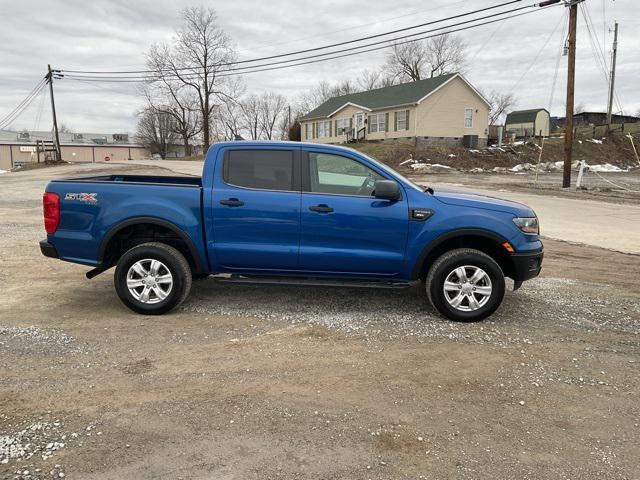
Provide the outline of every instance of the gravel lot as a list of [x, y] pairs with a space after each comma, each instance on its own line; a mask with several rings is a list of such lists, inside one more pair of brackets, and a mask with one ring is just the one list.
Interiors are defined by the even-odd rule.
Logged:
[[[84, 277], [85, 268], [41, 257], [36, 242], [42, 238], [40, 196], [47, 178], [73, 175], [80, 167], [68, 166], [0, 176], [0, 405], [0, 478], [149, 479], [153, 478], [238, 479], [388, 479], [451, 478], [542, 479], [575, 478], [640, 479], [640, 407], [638, 403], [640, 355], [640, 257], [548, 240], [543, 276], [506, 297], [503, 307], [487, 322], [469, 325], [452, 323], [437, 317], [420, 290], [397, 291], [234, 285], [196, 281], [190, 299], [175, 313], [157, 318], [134, 315], [117, 301], [110, 271], [88, 282]], [[144, 173], [147, 167], [132, 167], [128, 170]]]

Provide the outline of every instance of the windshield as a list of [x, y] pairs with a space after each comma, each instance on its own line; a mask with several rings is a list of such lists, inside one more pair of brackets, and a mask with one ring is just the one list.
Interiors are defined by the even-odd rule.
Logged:
[[386, 172], [391, 174], [396, 177], [400, 177], [406, 184], [414, 188], [419, 191], [424, 192], [428, 187], [425, 185], [422, 186], [417, 184], [382, 162], [372, 157], [361, 152], [358, 152], [374, 163], [380, 168]]

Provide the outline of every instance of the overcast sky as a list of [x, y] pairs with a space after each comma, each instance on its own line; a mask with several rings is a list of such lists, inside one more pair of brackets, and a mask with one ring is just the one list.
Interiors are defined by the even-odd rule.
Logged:
[[[175, 28], [180, 24], [180, 8], [200, 4], [190, 0], [19, 0], [0, 0], [2, 27], [0, 31], [0, 118], [16, 106], [44, 75], [48, 62], [55, 68], [91, 70], [143, 68], [145, 54], [153, 42], [170, 42]], [[221, 25], [233, 39], [240, 58], [252, 58], [317, 46], [413, 25], [502, 2], [498, 0], [434, 0], [427, 2], [403, 0], [368, 0], [305, 2], [301, 0], [244, 0], [206, 3], [216, 8]], [[552, 114], [563, 114], [566, 83], [566, 57], [561, 57], [554, 98], [549, 104], [559, 54], [566, 7], [559, 6], [548, 10], [459, 33], [468, 43], [466, 77], [483, 91], [513, 92], [518, 100], [518, 108], [551, 107]], [[62, 79], [54, 84], [59, 121], [76, 131], [115, 133], [135, 130], [135, 113], [143, 104], [135, 85], [80, 82]], [[625, 113], [635, 114], [640, 108], [640, 3], [636, 0], [586, 0], [598, 42], [605, 45], [608, 63], [612, 37], [608, 30], [615, 18], [621, 23], [617, 77], [617, 95]], [[255, 73], [244, 77], [248, 92], [276, 91], [292, 98], [321, 80], [336, 81], [347, 78], [356, 79], [363, 69], [376, 70], [384, 63], [385, 50], [271, 72]], [[602, 111], [606, 108], [607, 87], [605, 74], [596, 62], [582, 14], [579, 14], [576, 102], [589, 110]], [[42, 94], [9, 128], [51, 129], [51, 116], [47, 98]]]

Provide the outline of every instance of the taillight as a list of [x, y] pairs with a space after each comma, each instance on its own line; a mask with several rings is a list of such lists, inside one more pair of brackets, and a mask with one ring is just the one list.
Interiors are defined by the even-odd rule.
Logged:
[[44, 223], [47, 234], [53, 234], [57, 230], [60, 218], [60, 200], [58, 194], [49, 192], [44, 192], [43, 197]]

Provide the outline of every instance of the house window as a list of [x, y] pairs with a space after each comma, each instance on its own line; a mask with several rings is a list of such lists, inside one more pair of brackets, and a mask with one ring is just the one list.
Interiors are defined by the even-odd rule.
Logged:
[[312, 128], [312, 123], [306, 123], [305, 126], [305, 139], [310, 140], [308, 139], [312, 139], [312, 131], [311, 126]]
[[385, 132], [385, 113], [380, 113], [376, 114], [369, 115], [368, 119], [369, 125], [369, 129], [370, 133], [379, 132]]
[[318, 122], [318, 138], [326, 137], [330, 137], [331, 135], [331, 122], [332, 121], [328, 120], [326, 121], [322, 121]]
[[404, 111], [400, 111], [396, 112], [396, 120], [397, 124], [396, 126], [396, 130], [407, 130], [407, 110], [402, 110]]
[[347, 134], [345, 133], [350, 130], [350, 118], [344, 118], [340, 119], [336, 119], [336, 136], [343, 135]]
[[464, 123], [464, 127], [467, 128], [472, 128], [473, 126], [473, 109], [469, 108], [468, 108], [466, 109], [465, 110]]

